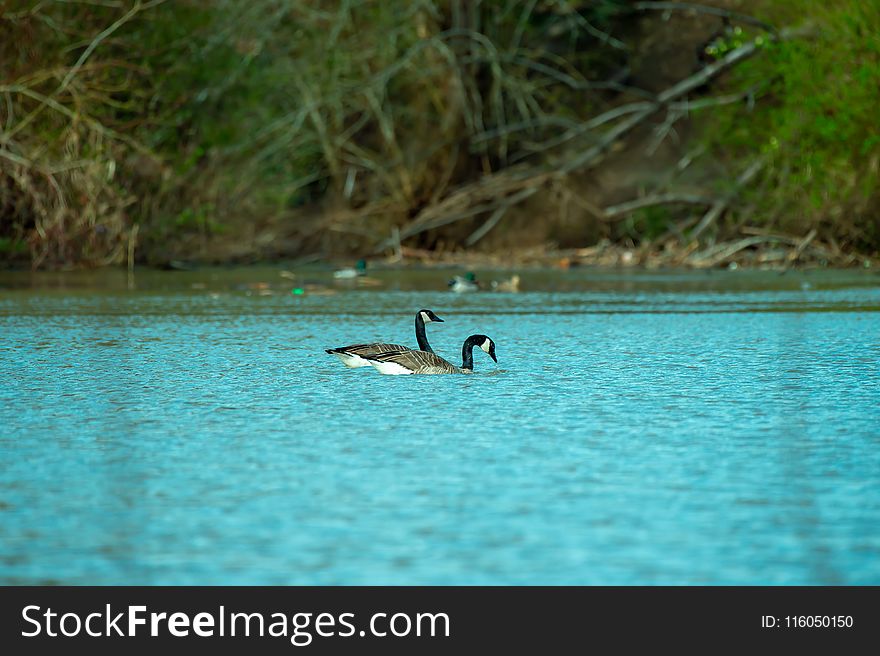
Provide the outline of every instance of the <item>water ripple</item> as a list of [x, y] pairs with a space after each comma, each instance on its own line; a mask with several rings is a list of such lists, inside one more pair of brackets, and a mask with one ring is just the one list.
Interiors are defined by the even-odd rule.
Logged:
[[[0, 297], [0, 581], [16, 583], [433, 583], [592, 583], [880, 584], [880, 312], [880, 290], [866, 288], [672, 293], [617, 290], [458, 297], [442, 292], [391, 291], [308, 297], [175, 293], [50, 295], [18, 292]], [[374, 338], [412, 343], [411, 314], [427, 305], [447, 320], [428, 329], [435, 350], [455, 360], [466, 334], [487, 333], [498, 343], [498, 366], [478, 351], [474, 376], [384, 377], [371, 370], [347, 370], [322, 349]]]

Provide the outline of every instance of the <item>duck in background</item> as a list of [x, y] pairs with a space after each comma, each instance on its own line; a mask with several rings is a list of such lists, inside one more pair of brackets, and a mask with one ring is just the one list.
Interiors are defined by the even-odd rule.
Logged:
[[361, 259], [357, 261], [357, 262], [354, 268], [349, 267], [334, 271], [333, 278], [339, 280], [346, 280], [366, 276], [367, 264], [365, 260]]
[[469, 272], [464, 276], [455, 276], [448, 283], [450, 290], [457, 293], [466, 293], [479, 291], [480, 287], [480, 283], [476, 279], [474, 272]]
[[333, 277], [335, 281], [342, 283], [354, 283], [360, 287], [373, 287], [382, 285], [382, 281], [377, 278], [367, 276], [367, 262], [362, 259], [358, 260], [354, 268], [345, 268], [334, 271]]
[[312, 281], [302, 281], [297, 274], [287, 270], [284, 270], [279, 273], [280, 277], [290, 281], [294, 281], [294, 287], [290, 289], [290, 294], [294, 296], [315, 295], [330, 295], [338, 293], [337, 290], [331, 288], [326, 285]]
[[520, 278], [519, 274], [514, 274], [509, 279], [498, 281], [493, 280], [491, 283], [491, 287], [492, 291], [514, 293], [519, 292]]

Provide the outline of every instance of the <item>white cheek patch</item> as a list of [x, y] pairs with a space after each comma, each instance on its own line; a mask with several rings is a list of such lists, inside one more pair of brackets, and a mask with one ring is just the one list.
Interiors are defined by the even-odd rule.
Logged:
[[426, 312], [424, 312], [424, 311], [420, 313], [423, 321], [424, 323], [428, 323], [432, 322], [432, 321]]
[[481, 347], [486, 353], [489, 353], [490, 351], [491, 344], [491, 340], [487, 338], [482, 344]]

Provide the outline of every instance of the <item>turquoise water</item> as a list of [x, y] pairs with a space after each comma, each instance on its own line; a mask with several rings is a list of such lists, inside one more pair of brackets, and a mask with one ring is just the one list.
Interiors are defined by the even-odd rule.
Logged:
[[[703, 274], [523, 273], [523, 293], [456, 295], [442, 290], [446, 272], [386, 274], [376, 288], [339, 287], [336, 294], [288, 293], [305, 279], [285, 280], [275, 271], [149, 275], [127, 290], [123, 277], [102, 282], [91, 277], [0, 277], [0, 583], [143, 584], [880, 584], [880, 287], [877, 276], [817, 274]], [[425, 306], [447, 321], [427, 327], [435, 351], [457, 361], [464, 337], [485, 332], [497, 342], [498, 365], [476, 350], [476, 376], [382, 376], [370, 369], [348, 370], [322, 349], [376, 338], [413, 343], [412, 315]]]

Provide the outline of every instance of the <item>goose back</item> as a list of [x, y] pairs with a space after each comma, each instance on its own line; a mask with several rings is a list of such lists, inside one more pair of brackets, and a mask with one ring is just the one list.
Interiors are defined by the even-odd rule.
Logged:
[[394, 351], [368, 356], [368, 362], [383, 374], [392, 375], [423, 374], [438, 374], [461, 373], [462, 369], [453, 365], [436, 354], [423, 351], [407, 350], [403, 351]]
[[483, 350], [496, 362], [495, 345], [491, 339], [484, 335], [472, 335], [465, 340], [462, 347], [462, 366], [458, 367], [433, 353], [409, 350], [403, 351], [392, 351], [364, 357], [381, 373], [388, 375], [473, 373], [473, 347], [479, 347]]
[[[337, 356], [344, 365], [350, 368], [358, 368], [372, 365], [365, 357], [384, 353], [411, 350], [406, 345], [387, 343], [363, 343], [330, 349], [326, 349], [326, 353]], [[437, 322], [444, 322], [431, 310], [422, 309], [415, 315], [415, 334], [419, 349], [433, 354], [433, 350], [428, 342], [425, 327], [426, 323]]]

